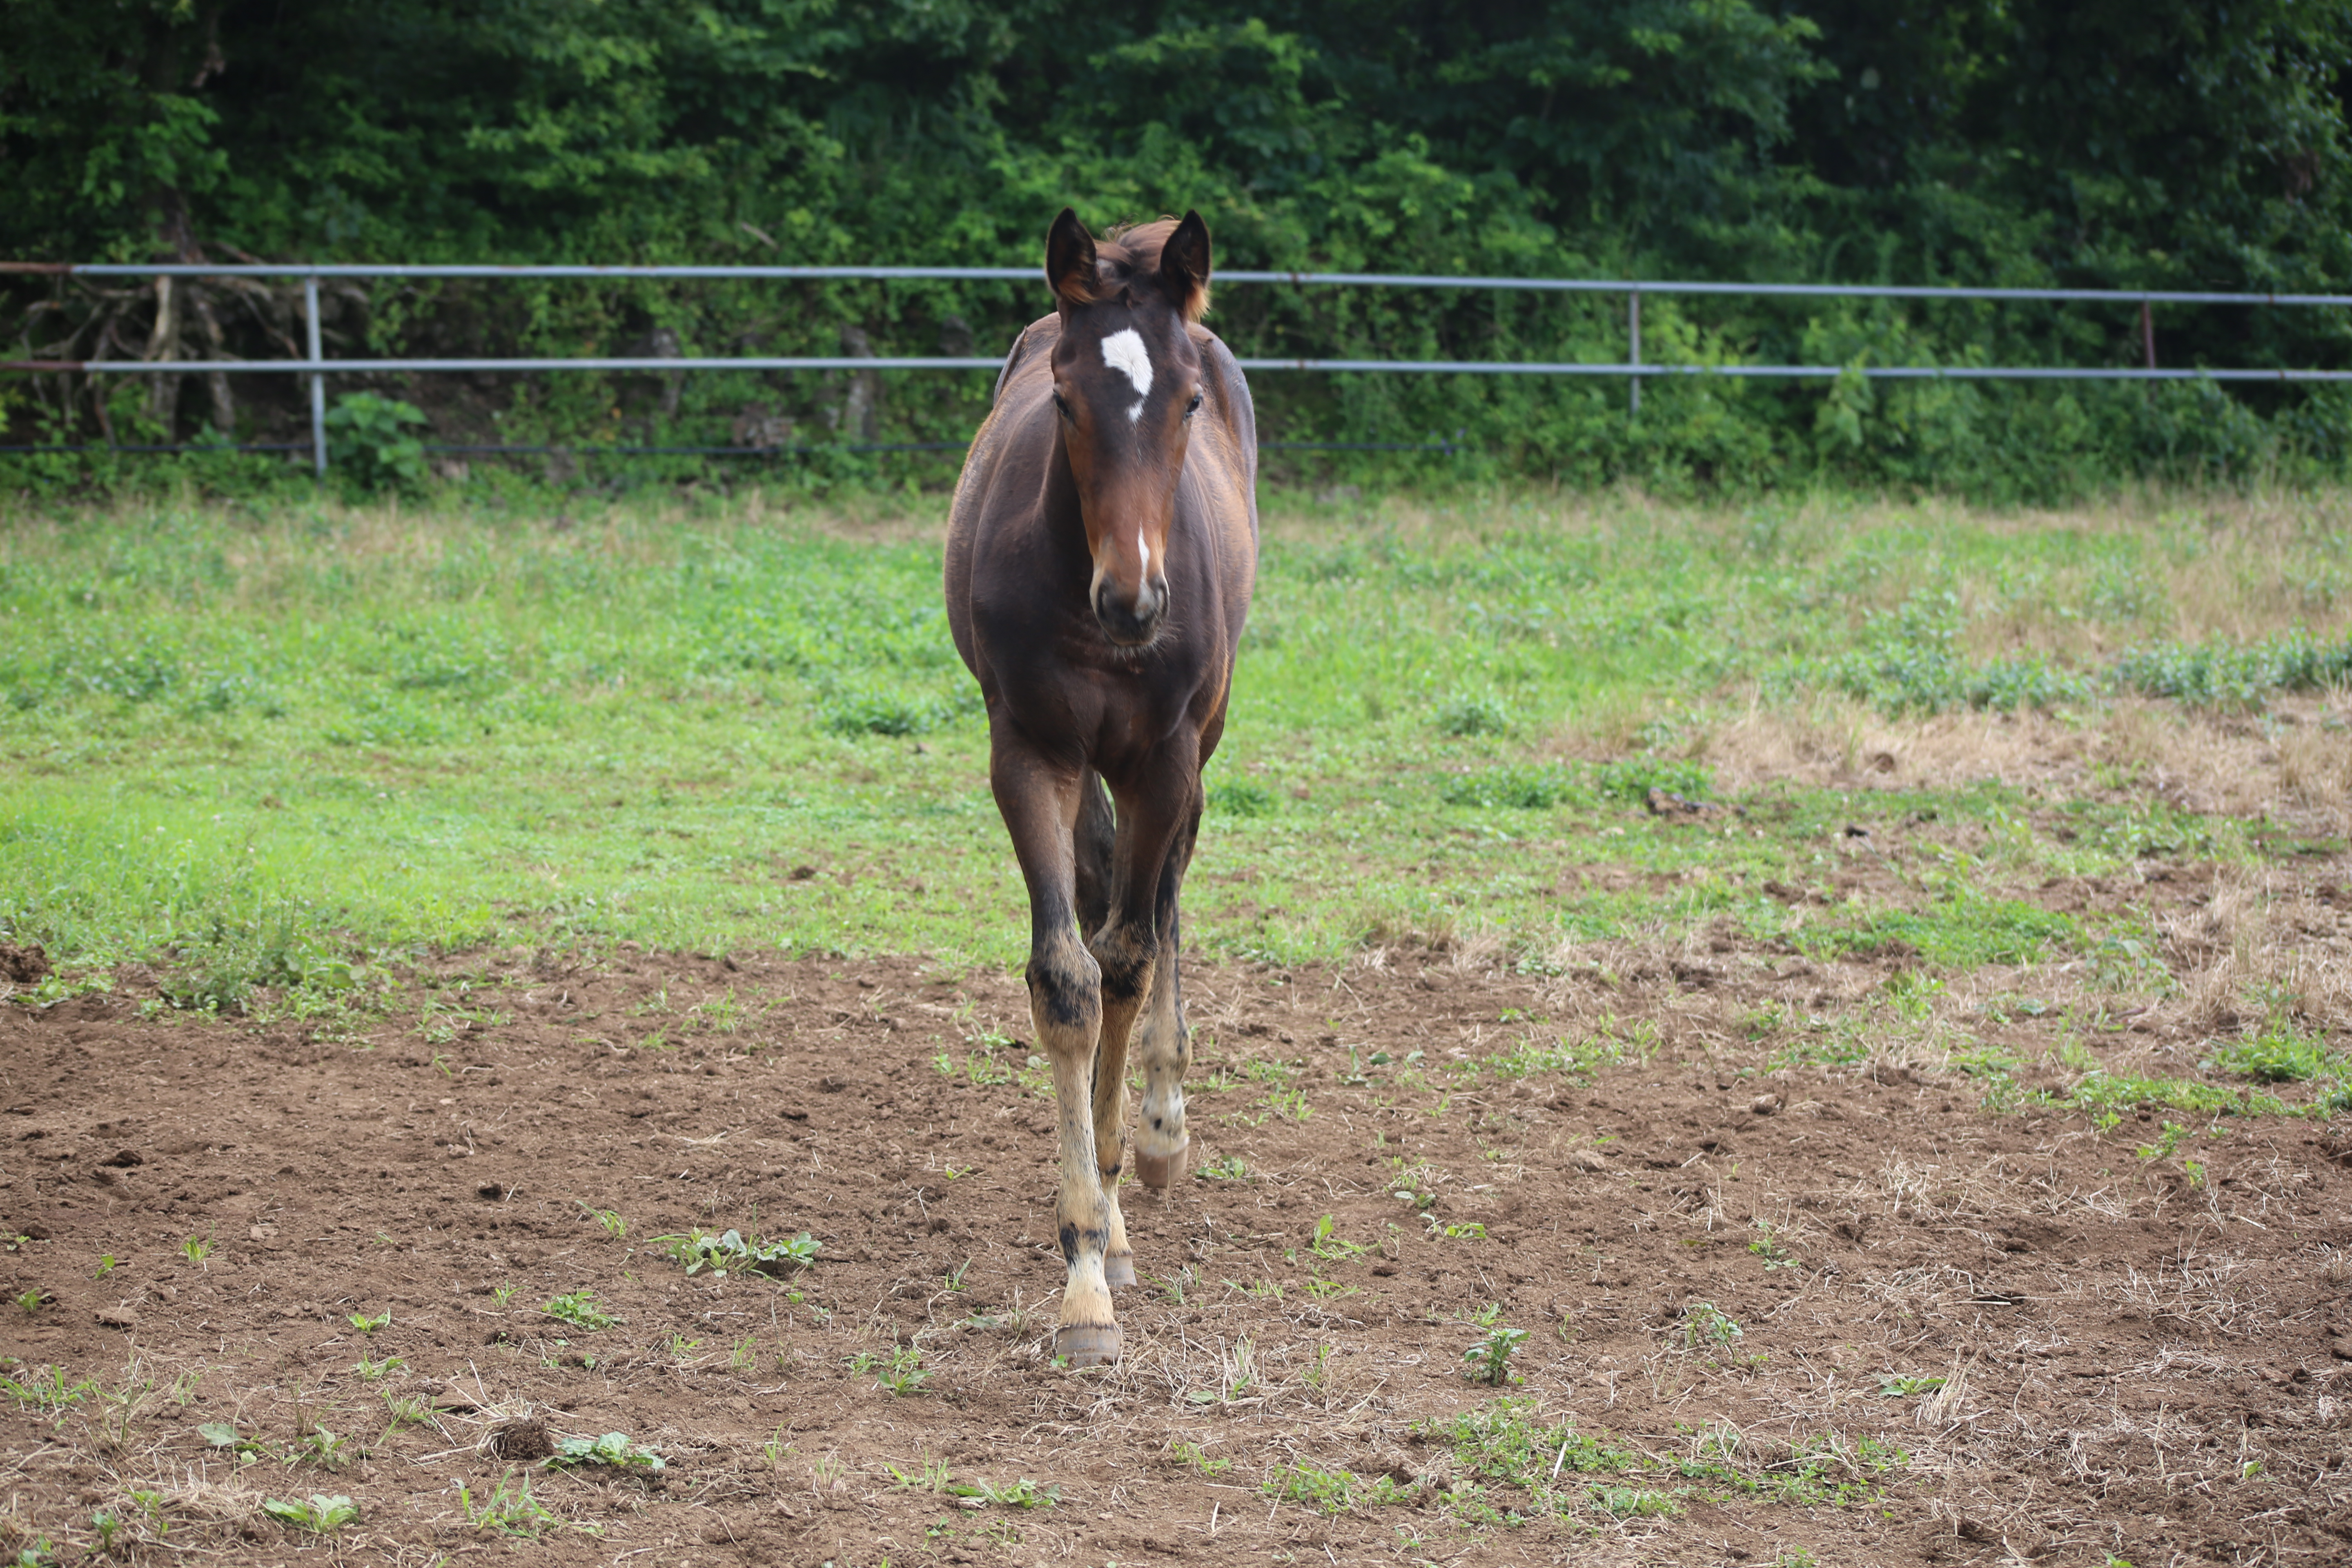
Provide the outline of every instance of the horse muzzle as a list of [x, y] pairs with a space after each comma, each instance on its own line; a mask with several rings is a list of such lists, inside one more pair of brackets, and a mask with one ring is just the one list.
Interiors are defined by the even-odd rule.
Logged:
[[1170, 596], [1166, 577], [1159, 574], [1144, 577], [1132, 595], [1126, 594], [1108, 574], [1097, 579], [1092, 595], [1093, 610], [1105, 634], [1114, 644], [1133, 647], [1149, 642], [1155, 637], [1164, 618]]

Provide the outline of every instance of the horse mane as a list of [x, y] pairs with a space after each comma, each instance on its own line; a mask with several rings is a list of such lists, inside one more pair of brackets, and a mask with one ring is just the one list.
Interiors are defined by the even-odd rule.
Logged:
[[[1098, 301], [1131, 303], [1133, 284], [1139, 279], [1148, 279], [1156, 288], [1163, 247], [1181, 220], [1172, 216], [1164, 216], [1148, 223], [1115, 225], [1097, 245], [1097, 281], [1094, 298]], [[1209, 289], [1205, 282], [1190, 300], [1171, 300], [1188, 321], [1198, 321], [1209, 308]]]

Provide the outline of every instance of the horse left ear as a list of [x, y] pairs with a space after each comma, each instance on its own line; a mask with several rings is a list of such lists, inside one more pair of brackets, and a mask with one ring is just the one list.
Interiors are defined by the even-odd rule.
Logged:
[[1160, 261], [1160, 280], [1163, 294], [1187, 321], [1198, 321], [1208, 308], [1212, 260], [1209, 231], [1197, 212], [1190, 209], [1161, 247]]

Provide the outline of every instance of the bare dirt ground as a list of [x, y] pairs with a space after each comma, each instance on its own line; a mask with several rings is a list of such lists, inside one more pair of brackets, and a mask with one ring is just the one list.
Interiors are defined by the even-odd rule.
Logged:
[[[1121, 1295], [1126, 1361], [1110, 1371], [1057, 1369], [1045, 1353], [1061, 1269], [1052, 1244], [1049, 1104], [1024, 1075], [1025, 1008], [1017, 981], [887, 962], [752, 963], [625, 952], [596, 972], [493, 957], [441, 977], [433, 1005], [353, 1026], [138, 1016], [139, 985], [0, 1017], [0, 1552], [78, 1562], [110, 1534], [115, 1558], [427, 1563], [484, 1550], [523, 1562], [706, 1563], [2247, 1563], [2352, 1560], [2350, 1156], [2322, 1121], [2274, 1116], [2199, 1126], [2198, 1169], [2136, 1154], [2171, 1114], [2140, 1109], [2104, 1133], [2076, 1112], [1983, 1110], [1970, 1078], [1894, 1058], [1780, 1068], [1727, 1022], [1760, 1006], [1856, 1007], [1887, 975], [1716, 942], [1673, 963], [1516, 976], [1475, 952], [1377, 953], [1343, 973], [1193, 968], [1195, 1175], [1164, 1198], [1126, 1189], [1143, 1288]], [[689, 1276], [652, 1238], [730, 1226], [821, 1242], [816, 1262], [779, 1278]], [[547, 1442], [615, 1432], [660, 1453], [666, 1469], [531, 1468]], [[1525, 1330], [1501, 1389], [1469, 1382], [1464, 1354], [1496, 1328]], [[322, 1536], [262, 1509], [319, 1494], [353, 1499], [357, 1520]], [[1478, 1060], [1564, 1036], [1597, 1044], [1578, 1062], [1498, 1072]], [[1984, 1031], [2031, 1061], [2057, 1023], [2028, 1016]], [[615, 1322], [588, 1331], [542, 1310], [581, 1289]], [[2089, 1048], [2144, 1047], [2178, 1026], [2158, 1017]], [[481, 1517], [528, 1479], [536, 1514]]]

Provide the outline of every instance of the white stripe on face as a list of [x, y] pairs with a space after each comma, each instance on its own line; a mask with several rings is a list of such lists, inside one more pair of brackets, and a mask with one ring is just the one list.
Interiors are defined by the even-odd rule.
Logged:
[[1137, 391], [1138, 399], [1127, 413], [1131, 424], [1138, 421], [1154, 380], [1154, 374], [1148, 349], [1139, 331], [1130, 327], [1108, 335], [1102, 340], [1102, 352], [1106, 364], [1123, 373]]

